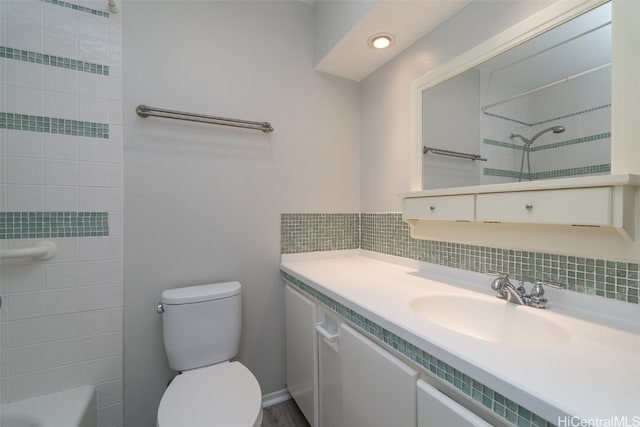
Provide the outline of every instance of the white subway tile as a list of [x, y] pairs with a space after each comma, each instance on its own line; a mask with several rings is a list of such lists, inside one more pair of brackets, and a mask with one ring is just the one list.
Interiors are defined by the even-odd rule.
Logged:
[[118, 188], [119, 189], [109, 189], [109, 212], [122, 212], [123, 208], [122, 189]]
[[72, 161], [46, 160], [46, 184], [56, 186], [74, 186], [78, 185], [78, 164]]
[[114, 261], [109, 261], [109, 283], [114, 284], [121, 284], [123, 281], [123, 263], [121, 259]]
[[109, 162], [112, 163], [121, 164], [123, 160], [123, 146], [122, 141], [116, 140], [115, 141], [110, 138], [109, 143]]
[[109, 105], [106, 99], [79, 96], [78, 99], [78, 104], [79, 108], [78, 119], [81, 121], [104, 123], [108, 123], [109, 119]]
[[120, 141], [122, 144], [123, 127], [122, 125], [110, 124], [109, 129], [109, 140], [112, 141]]
[[40, 185], [7, 185], [7, 208], [12, 211], [40, 211], [44, 209], [44, 187]]
[[43, 11], [42, 2], [35, 0], [22, 0], [18, 1], [8, 1], [7, 8], [8, 17], [21, 19], [35, 24], [41, 25], [43, 21]]
[[47, 159], [58, 160], [77, 160], [77, 137], [64, 135], [45, 135], [45, 155]]
[[73, 33], [50, 28], [46, 28], [44, 31], [45, 38], [44, 43], [45, 43], [44, 50], [45, 53], [51, 55], [66, 58], [77, 58], [77, 36]]
[[45, 89], [49, 91], [54, 91], [75, 94], [77, 89], [76, 87], [77, 83], [77, 71], [55, 67], [45, 67], [44, 73]]
[[46, 367], [54, 367], [94, 360], [122, 354], [122, 333], [112, 333], [70, 340], [55, 342], [44, 345], [43, 351], [46, 361], [45, 363]]
[[122, 166], [119, 164], [110, 164], [109, 167], [109, 186], [118, 188], [122, 187]]
[[46, 371], [35, 371], [37, 372], [27, 373], [20, 375], [11, 376], [7, 378], [7, 393], [6, 397], [8, 401], [18, 401], [50, 393], [52, 391]]
[[7, 296], [6, 309], [8, 312], [8, 320], [18, 320], [39, 317], [45, 315], [45, 292], [34, 292], [32, 293], [27, 293], [11, 294]]
[[121, 236], [109, 236], [109, 250], [110, 252], [109, 259], [116, 260], [123, 259], [123, 240]]
[[18, 347], [38, 344], [44, 342], [44, 329], [45, 323], [43, 318], [33, 318], [35, 319], [21, 320], [8, 322], [7, 326], [8, 342], [8, 347]]
[[100, 75], [88, 73], [78, 73], [78, 83], [77, 88], [79, 96], [98, 98], [103, 99], [108, 99], [108, 77]]
[[116, 331], [123, 331], [123, 308], [114, 308], [109, 310], [109, 322], [110, 330], [115, 332]]
[[32, 263], [25, 263], [27, 264], [8, 265], [2, 266], [1, 276], [3, 283], [3, 287], [6, 287], [9, 293], [13, 293], [37, 291], [44, 289], [45, 268], [43, 264], [35, 265]]
[[[9, 348], [9, 322], [4, 322], [0, 323], [0, 350], [3, 350]], [[2, 374], [0, 371], [0, 376], [2, 376]]]
[[[12, 18], [6, 19], [7, 25], [7, 43], [11, 48], [38, 52], [42, 52], [43, 44], [43, 30], [40, 24]], [[20, 3], [18, 2], [10, 2], [13, 3]]]
[[98, 261], [96, 262], [82, 262], [78, 264], [79, 272], [79, 286], [86, 286], [105, 285], [110, 283], [110, 275], [111, 261]]
[[109, 51], [109, 61], [110, 66], [118, 67], [122, 66], [122, 50], [121, 46], [117, 45], [119, 46], [111, 46], [110, 50]]
[[45, 101], [44, 116], [53, 117], [71, 120], [75, 120], [78, 119], [78, 103], [77, 98], [75, 95], [62, 92], [49, 91], [45, 91]]
[[42, 90], [44, 86], [44, 66], [36, 63], [32, 63], [23, 61], [14, 60], [7, 62], [6, 71], [8, 85], [26, 87], [34, 89]]
[[44, 135], [36, 132], [30, 132], [9, 130], [6, 132], [7, 150], [7, 156], [36, 158], [44, 158]]
[[[10, 371], [10, 351], [8, 350], [0, 350], [0, 377], [4, 377], [8, 375]], [[0, 393], [0, 397], [2, 396]]]
[[74, 262], [78, 260], [78, 242], [79, 238], [58, 238], [56, 239], [49, 239], [56, 243], [57, 247], [57, 251], [56, 256], [48, 261], [51, 263]]
[[112, 320], [113, 315], [109, 309], [98, 310], [65, 314], [48, 317], [44, 331], [45, 342], [53, 342], [61, 340], [84, 337], [111, 332], [116, 332], [113, 327]]
[[98, 260], [109, 260], [109, 237], [84, 237], [78, 240], [79, 250], [79, 260], [83, 261]]
[[111, 100], [109, 103], [109, 123], [121, 125], [123, 121], [123, 114], [122, 103], [121, 101]]
[[41, 159], [34, 159], [10, 157], [7, 160], [7, 166], [8, 184], [44, 184], [44, 161]]
[[98, 16], [86, 14], [80, 14], [79, 19], [78, 34], [82, 37], [97, 39], [104, 42], [108, 42], [108, 20]]
[[[108, 218], [109, 222], [109, 236], [122, 236], [123, 232], [123, 213], [110, 213]], [[112, 259], [116, 259], [113, 256]]]
[[79, 185], [82, 186], [107, 187], [109, 184], [109, 165], [104, 163], [94, 163], [80, 162], [78, 166]]
[[20, 374], [44, 369], [45, 365], [44, 360], [43, 345], [37, 345], [35, 346], [18, 348], [10, 350], [9, 374], [12, 375]]
[[7, 88], [7, 106], [10, 112], [22, 114], [41, 116], [44, 111], [44, 95], [42, 90], [9, 85]]
[[71, 289], [55, 290], [46, 292], [46, 316], [77, 312], [78, 308], [78, 292], [76, 288], [69, 288]]
[[108, 46], [106, 42], [95, 39], [83, 37], [80, 37], [78, 41], [78, 59], [82, 61], [107, 65], [108, 63]]
[[109, 210], [109, 191], [107, 188], [93, 187], [80, 187], [78, 190], [78, 207], [79, 211], [92, 211], [105, 212]]
[[117, 403], [122, 402], [123, 396], [123, 384], [122, 380], [116, 380], [96, 385], [96, 389], [97, 405], [100, 408], [111, 405]]
[[90, 138], [80, 138], [78, 145], [78, 156], [80, 161], [99, 162], [109, 162], [109, 141], [100, 139]]
[[73, 34], [77, 34], [78, 24], [77, 22], [80, 12], [75, 11], [55, 5], [49, 4], [44, 4], [44, 12], [45, 26], [49, 29], [51, 28], [66, 32]]
[[108, 285], [106, 286], [100, 286], [81, 288], [79, 290], [79, 309], [82, 311], [121, 307], [122, 305], [122, 285]]
[[59, 263], [55, 264], [46, 264], [46, 289], [57, 289], [75, 287], [78, 285], [78, 279], [79, 275], [78, 270], [78, 265], [75, 263]]
[[57, 187], [45, 186], [45, 211], [74, 211], [78, 210], [78, 189], [75, 187]]
[[98, 409], [97, 419], [98, 427], [120, 427], [124, 425], [123, 410], [123, 403], [116, 404]]
[[[122, 101], [123, 97], [123, 85], [121, 77], [115, 77], [110, 75], [109, 80], [109, 99], [116, 101]], [[122, 119], [121, 119], [116, 123], [122, 123]], [[117, 122], [112, 121], [113, 124]]]

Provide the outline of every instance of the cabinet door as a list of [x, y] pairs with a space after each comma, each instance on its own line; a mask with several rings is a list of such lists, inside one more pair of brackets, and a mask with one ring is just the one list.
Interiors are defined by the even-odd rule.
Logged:
[[608, 187], [593, 188], [517, 192], [501, 193], [478, 194], [476, 204], [476, 221], [498, 222], [526, 223], [611, 226], [612, 189]]
[[316, 304], [290, 287], [286, 286], [285, 293], [286, 339], [286, 372], [287, 386], [291, 395], [311, 426], [315, 426], [315, 402], [317, 401], [315, 387], [315, 377], [317, 370], [317, 351], [314, 327], [317, 317], [317, 311]]
[[318, 372], [318, 388], [319, 398], [318, 402], [319, 420], [318, 426], [322, 427], [332, 427], [343, 426], [342, 417], [341, 365], [339, 350], [339, 344], [328, 339], [321, 334], [318, 334], [318, 357], [319, 361]]
[[474, 195], [456, 195], [454, 196], [441, 196], [427, 197], [405, 198], [403, 201], [403, 219], [409, 219], [445, 220], [454, 221], [474, 221]]
[[342, 382], [342, 425], [350, 427], [416, 427], [416, 382], [418, 373], [395, 357], [347, 325], [342, 324], [339, 338]]
[[422, 380], [418, 380], [417, 387], [418, 427], [490, 427], [491, 425], [430, 385]]

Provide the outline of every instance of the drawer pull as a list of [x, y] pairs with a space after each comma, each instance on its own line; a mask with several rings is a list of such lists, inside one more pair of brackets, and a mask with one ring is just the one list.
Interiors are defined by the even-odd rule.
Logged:
[[530, 204], [526, 204], [525, 207], [527, 210], [531, 210], [533, 209], [533, 205], [529, 203]]
[[432, 211], [435, 211], [436, 208], [435, 205], [432, 205], [428, 208]]

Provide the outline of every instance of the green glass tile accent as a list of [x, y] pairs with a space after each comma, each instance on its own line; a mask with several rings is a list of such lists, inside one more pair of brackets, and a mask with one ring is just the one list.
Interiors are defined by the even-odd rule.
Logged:
[[610, 108], [611, 104], [610, 103], [591, 108], [548, 119], [541, 121], [537, 122], [529, 123], [497, 114], [491, 113], [484, 111], [483, 114], [487, 116], [501, 119], [528, 126], [534, 126], [547, 123], [566, 118], [573, 117], [584, 114], [603, 109]]
[[87, 62], [64, 57], [45, 54], [37, 52], [11, 48], [10, 47], [0, 46], [0, 58], [3, 58], [22, 61], [72, 70], [107, 76], [109, 75], [109, 66], [101, 64]]
[[0, 212], [0, 240], [13, 239], [46, 238], [82, 237], [109, 236], [108, 212]]
[[86, 13], [93, 15], [102, 17], [109, 18], [109, 13], [71, 3], [65, 1], [57, 0], [41, 0], [43, 2], [64, 7], [81, 12]]
[[[566, 290], [639, 304], [640, 278], [640, 263], [624, 263], [599, 259], [568, 256], [549, 253], [531, 252], [410, 238], [408, 225], [403, 221], [401, 213], [361, 213], [357, 223], [357, 214], [282, 214], [282, 253], [294, 253], [315, 251], [360, 248], [367, 250], [475, 272], [503, 271], [515, 278], [531, 281], [538, 279], [557, 282], [564, 285]], [[348, 215], [352, 220], [342, 222], [345, 229], [342, 233], [334, 228], [339, 226], [333, 222], [333, 229], [329, 232], [322, 230], [322, 222], [316, 217], [321, 215]], [[345, 242], [338, 242], [340, 234], [344, 236]], [[320, 237], [314, 237], [313, 233], [318, 233]]]
[[[566, 146], [610, 138], [612, 134], [609, 132], [577, 138], [543, 145], [535, 146], [529, 149], [532, 152], [558, 148]], [[500, 141], [489, 139], [483, 139], [483, 144], [512, 149], [518, 151], [522, 151], [523, 144], [516, 144]]]
[[489, 168], [484, 168], [482, 173], [486, 176], [496, 176], [517, 179], [521, 176], [523, 180], [539, 180], [586, 175], [605, 174], [610, 173], [611, 168], [611, 164], [602, 164], [600, 165], [593, 165], [581, 167], [531, 173], [532, 174], [524, 173], [520, 175], [519, 171], [514, 171]]
[[11, 113], [0, 112], [0, 129], [5, 129], [27, 131], [44, 133], [59, 134], [107, 139], [109, 138], [109, 125], [101, 123], [79, 121], [48, 117]]
[[497, 392], [432, 355], [391, 332], [308, 285], [302, 281], [283, 271], [281, 271], [282, 277], [288, 283], [346, 320], [362, 332], [376, 340], [384, 347], [398, 352], [463, 393], [490, 410], [496, 415], [514, 425], [532, 427], [551, 427], [555, 425], [537, 415]]
[[281, 218], [281, 253], [294, 253], [354, 249], [359, 247], [360, 238], [359, 236], [360, 226], [358, 213], [342, 213], [322, 214], [318, 213], [302, 214], [296, 214], [282, 213]]

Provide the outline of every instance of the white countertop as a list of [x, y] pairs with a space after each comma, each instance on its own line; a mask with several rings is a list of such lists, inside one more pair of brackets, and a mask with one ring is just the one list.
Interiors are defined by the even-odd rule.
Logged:
[[540, 315], [563, 326], [571, 335], [567, 342], [549, 347], [524, 347], [485, 341], [455, 332], [427, 320], [411, 310], [409, 304], [414, 298], [437, 294], [468, 295], [495, 300], [495, 292], [490, 289], [491, 276], [360, 250], [283, 255], [281, 269], [342, 304], [528, 409], [554, 423], [561, 417], [574, 416], [587, 420], [620, 418], [626, 416], [629, 422], [640, 419], [640, 306], [567, 291], [548, 289], [549, 309], [540, 310], [529, 307], [516, 307], [522, 310], [534, 310]]

